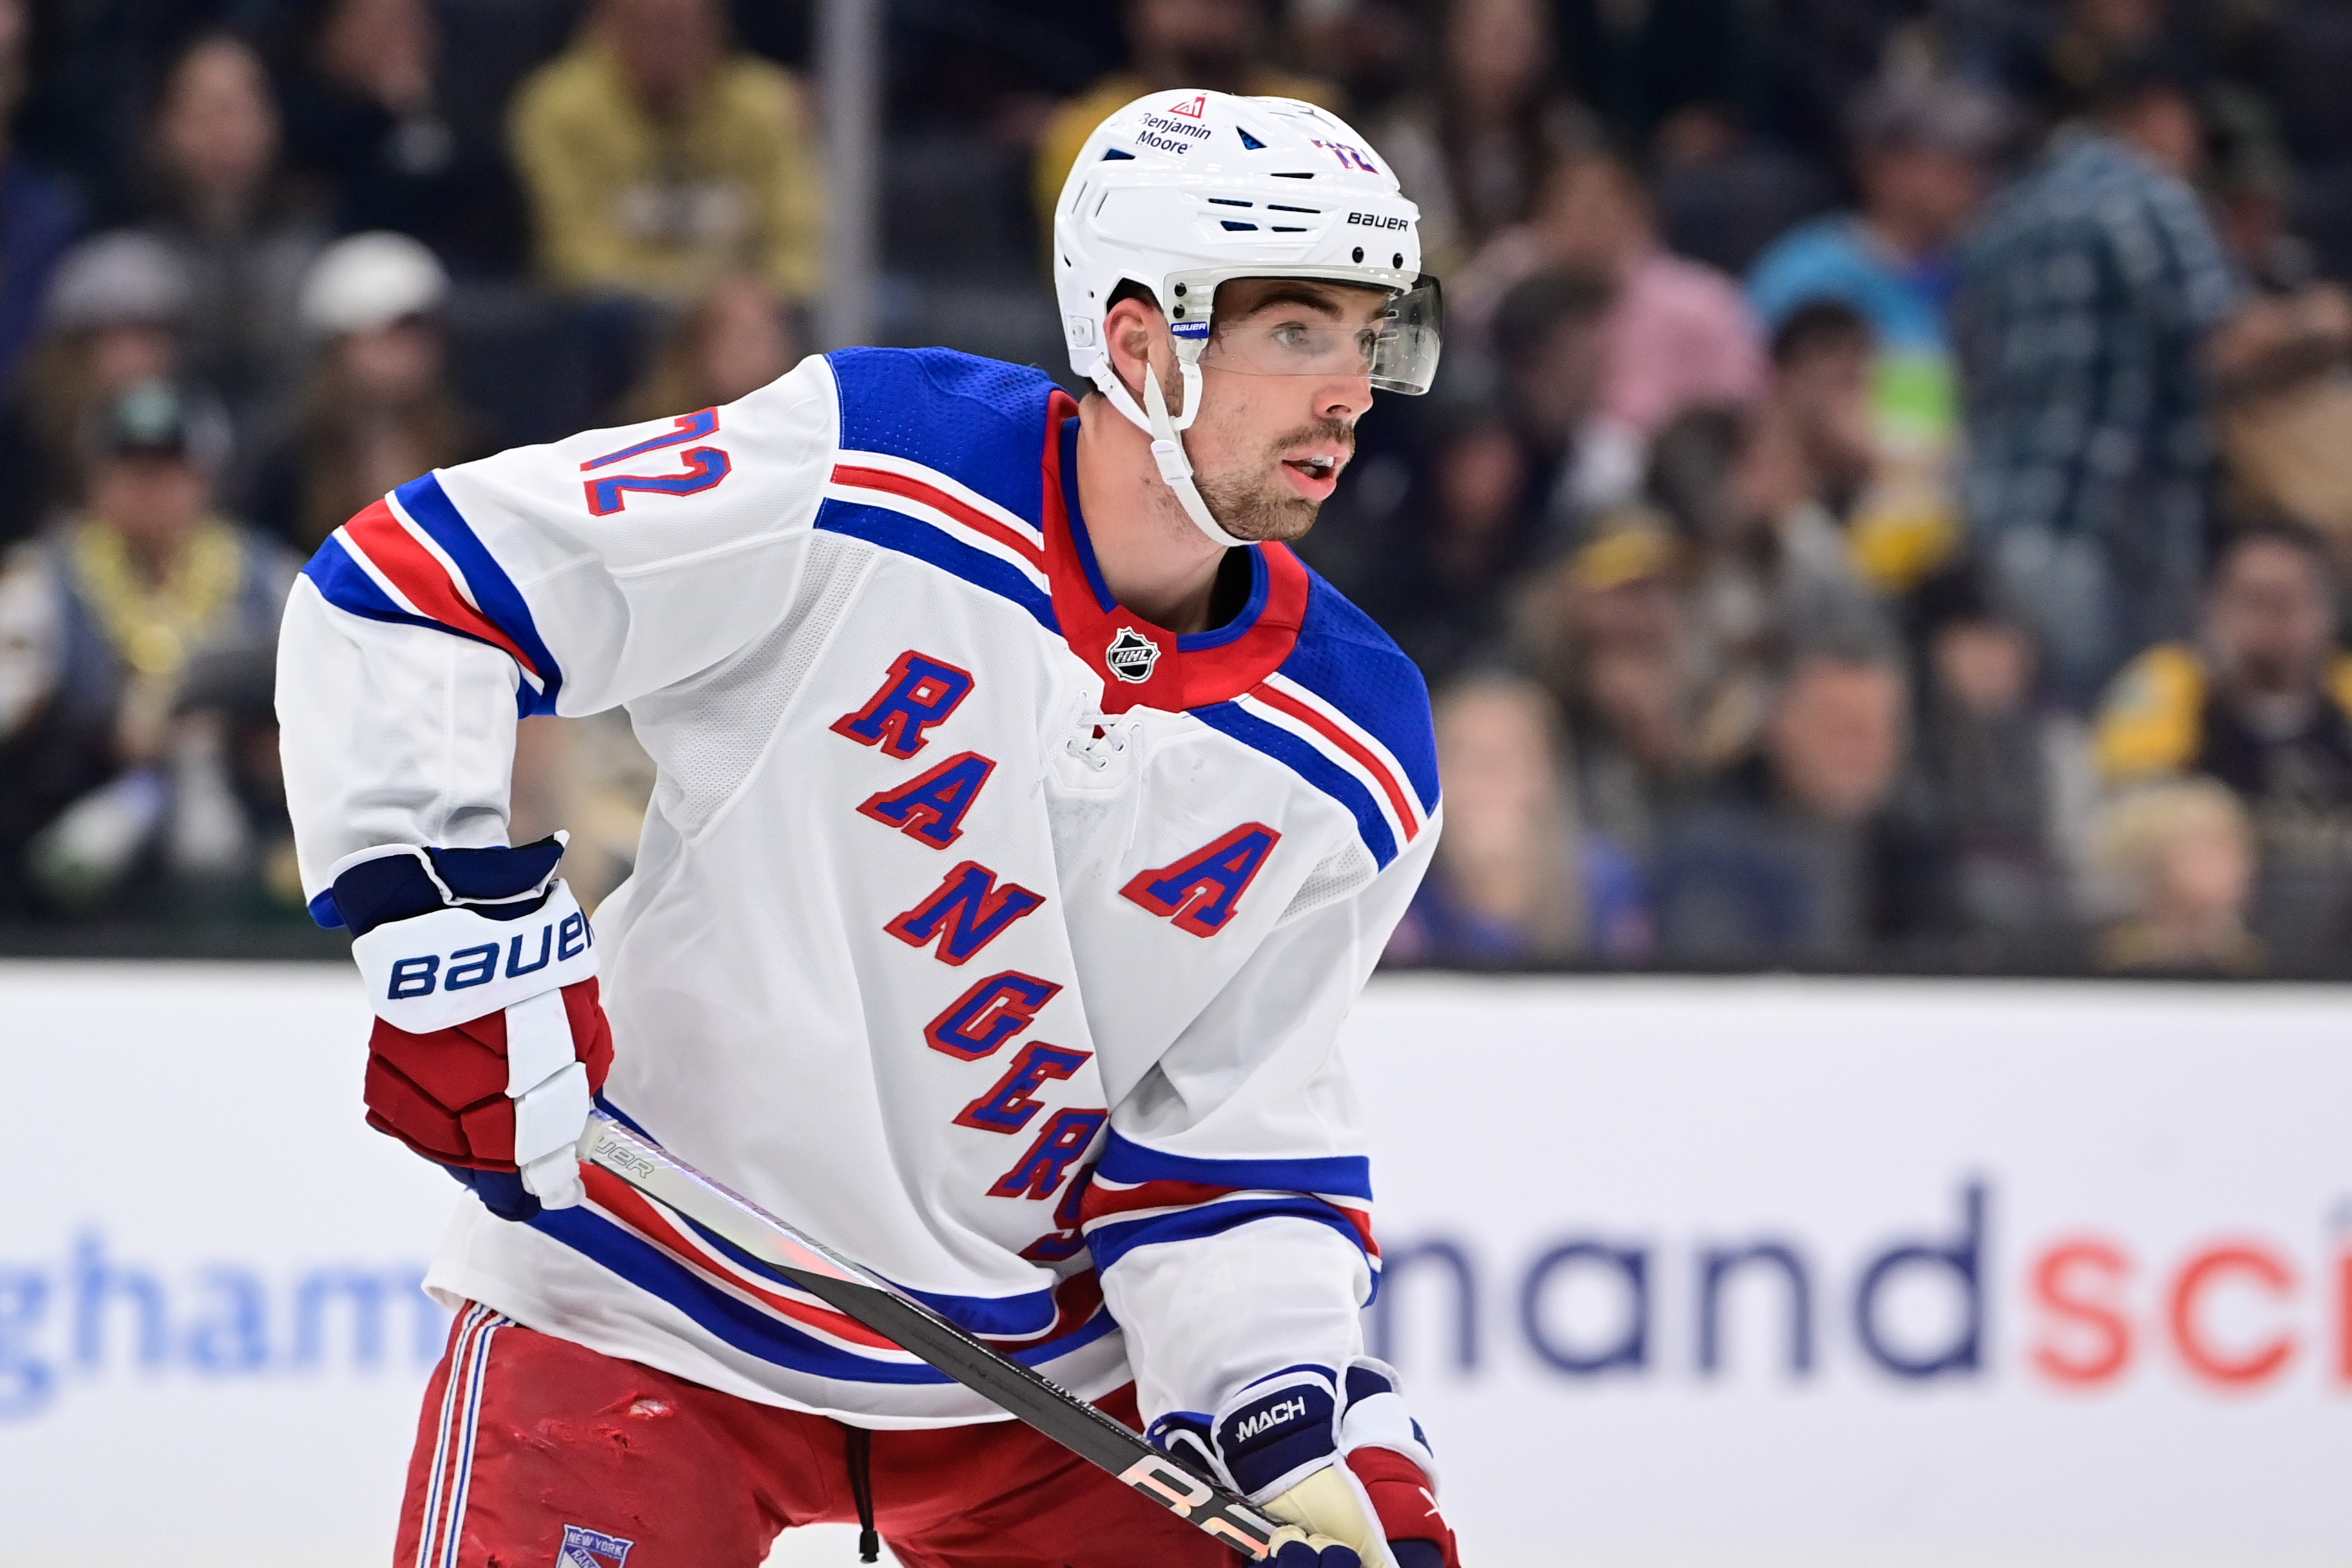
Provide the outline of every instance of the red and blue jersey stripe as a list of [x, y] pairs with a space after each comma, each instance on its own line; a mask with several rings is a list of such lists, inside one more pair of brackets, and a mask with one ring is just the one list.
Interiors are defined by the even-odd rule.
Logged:
[[324, 542], [303, 571], [330, 604], [349, 613], [383, 622], [424, 626], [488, 644], [509, 654], [521, 674], [517, 700], [521, 715], [553, 713], [562, 681], [562, 668], [545, 643], [525, 599], [446, 493], [436, 474], [409, 482], [354, 517]]
[[1311, 576], [1307, 612], [1294, 649], [1277, 670], [1230, 701], [1193, 711], [1203, 723], [1276, 759], [1349, 811], [1366, 847], [1383, 869], [1425, 831], [1440, 800], [1435, 747], [1426, 687], [1418, 670], [1382, 632], [1319, 576]]
[[[764, 1263], [708, 1229], [593, 1166], [583, 1166], [587, 1202], [574, 1207], [544, 1211], [528, 1223], [621, 1279], [681, 1312], [707, 1333], [746, 1354], [806, 1375], [868, 1384], [940, 1385], [952, 1380], [891, 1342], [799, 1289]], [[1039, 1290], [1002, 1297], [908, 1291], [913, 1295], [1015, 1360], [1033, 1364], [1047, 1364], [1103, 1338], [1118, 1326], [1105, 1307], [1096, 1270], [1086, 1269]]]
[[896, 455], [844, 448], [838, 452], [814, 526], [820, 530], [845, 534], [908, 555], [1012, 601], [1032, 615], [1045, 631], [1058, 635], [1040, 527], [955, 480], [948, 472]]
[[1138, 1144], [1113, 1131], [1081, 1202], [1081, 1228], [1097, 1269], [1106, 1270], [1135, 1248], [1217, 1235], [1260, 1219], [1291, 1217], [1327, 1226], [1364, 1253], [1376, 1293], [1381, 1262], [1371, 1228], [1370, 1163], [1366, 1156], [1327, 1156], [1282, 1159], [1222, 1159], [1175, 1155]]
[[814, 528], [855, 537], [919, 559], [1021, 606], [1047, 632], [1058, 636], [1041, 520], [1045, 487], [1037, 454], [1055, 384], [1042, 372], [946, 350], [855, 349], [826, 356], [839, 398], [840, 442]]

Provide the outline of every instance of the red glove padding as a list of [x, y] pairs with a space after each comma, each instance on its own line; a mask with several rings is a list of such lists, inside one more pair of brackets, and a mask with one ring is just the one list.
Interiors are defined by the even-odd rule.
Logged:
[[[509, 1098], [506, 1013], [499, 1009], [457, 1026], [422, 1034], [404, 1031], [379, 1019], [374, 1024], [364, 1088], [368, 1124], [436, 1163], [484, 1170], [515, 1172], [515, 1102]], [[578, 1060], [585, 1065], [591, 1093], [601, 1091], [613, 1061], [613, 1043], [594, 977], [563, 988], [562, 995]]]
[[1445, 1568], [1460, 1568], [1455, 1539], [1437, 1508], [1433, 1492], [1422, 1470], [1412, 1459], [1391, 1449], [1362, 1446], [1346, 1455], [1346, 1463], [1364, 1489], [1378, 1517], [1382, 1533], [1393, 1546], [1405, 1542], [1426, 1542], [1434, 1546]]

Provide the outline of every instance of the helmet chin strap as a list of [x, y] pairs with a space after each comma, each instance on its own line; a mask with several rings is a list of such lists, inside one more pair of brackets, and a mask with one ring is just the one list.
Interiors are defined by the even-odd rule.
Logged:
[[1222, 548], [1244, 548], [1251, 542], [1230, 534], [1219, 525], [1198, 490], [1181, 435], [1197, 418], [1202, 395], [1199, 366], [1178, 359], [1185, 395], [1181, 418], [1171, 419], [1159, 377], [1147, 361], [1143, 379], [1146, 408], [1139, 408], [1104, 356], [1094, 379], [1116, 409], [1152, 437], [1151, 451], [1162, 480], [1174, 494], [1182, 510], [1205, 537]]

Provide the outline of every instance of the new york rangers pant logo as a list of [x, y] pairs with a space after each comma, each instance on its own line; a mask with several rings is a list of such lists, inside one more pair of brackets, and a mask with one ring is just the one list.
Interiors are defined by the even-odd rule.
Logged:
[[582, 1526], [567, 1524], [555, 1568], [623, 1568], [627, 1556], [635, 1545], [634, 1542]]

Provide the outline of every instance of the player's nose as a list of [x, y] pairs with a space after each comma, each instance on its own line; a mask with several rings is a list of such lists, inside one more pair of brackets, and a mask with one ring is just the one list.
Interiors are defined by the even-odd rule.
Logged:
[[1335, 378], [1317, 387], [1313, 413], [1318, 420], [1339, 420], [1351, 423], [1368, 411], [1371, 404], [1373, 393], [1369, 373]]

